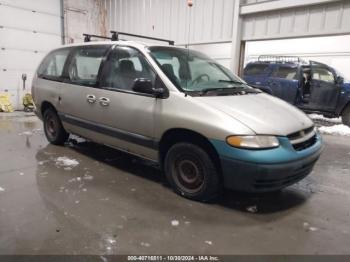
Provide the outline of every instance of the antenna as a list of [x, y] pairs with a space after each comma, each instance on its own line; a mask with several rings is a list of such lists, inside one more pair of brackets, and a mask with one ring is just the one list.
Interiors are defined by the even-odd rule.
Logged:
[[[193, 0], [188, 0], [187, 2], [189, 9], [190, 7], [189, 12], [189, 19], [188, 28], [188, 32], [187, 47], [186, 45], [187, 51], [187, 62], [189, 62], [190, 50], [189, 51], [190, 39], [191, 22], [191, 9], [193, 5]], [[188, 84], [188, 80], [186, 77], [186, 88], [189, 86], [187, 86]]]

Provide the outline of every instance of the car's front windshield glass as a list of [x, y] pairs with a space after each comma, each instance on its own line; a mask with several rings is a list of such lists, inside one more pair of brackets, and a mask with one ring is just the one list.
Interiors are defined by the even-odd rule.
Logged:
[[207, 56], [199, 52], [182, 48], [164, 47], [150, 47], [149, 50], [151, 55], [163, 71], [176, 87], [185, 92], [198, 92], [235, 89], [250, 89], [244, 81], [235, 75], [226, 68]]
[[338, 77], [342, 77], [344, 80], [344, 82], [350, 82], [350, 80], [346, 77], [339, 71], [336, 69], [335, 68], [335, 72]]

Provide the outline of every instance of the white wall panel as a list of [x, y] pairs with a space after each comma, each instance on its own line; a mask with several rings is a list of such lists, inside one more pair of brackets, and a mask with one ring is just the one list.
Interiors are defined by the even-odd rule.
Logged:
[[23, 93], [21, 75], [26, 73], [27, 77], [26, 85], [27, 89], [26, 92], [29, 92], [34, 72], [44, 55], [51, 49], [61, 44], [61, 11], [60, 0], [37, 0], [33, 1], [23, 0], [0, 0], [0, 93], [5, 91], [10, 93], [13, 104], [17, 109], [21, 108], [21, 101]]
[[217, 61], [218, 62], [228, 68], [230, 68], [231, 56], [231, 50], [232, 46], [231, 43], [221, 43], [219, 44], [207, 44], [191, 46], [191, 49], [196, 50], [202, 52], [206, 54]]
[[[243, 40], [260, 40], [269, 39], [288, 38], [314, 36], [338, 35], [345, 34], [350, 34], [350, 1], [346, 0], [341, 1], [322, 1], [326, 3], [314, 4], [308, 6], [263, 12], [256, 12], [249, 14], [243, 16]], [[284, 1], [275, 1], [279, 3]]]
[[31, 11], [48, 13], [56, 16], [60, 16], [60, 2], [56, 0], [0, 0], [0, 4], [5, 5], [24, 8], [29, 10]]
[[[23, 50], [47, 52], [54, 47], [59, 46], [61, 42], [61, 36], [50, 34], [34, 33], [30, 31], [15, 30], [6, 28], [0, 30], [0, 48], [14, 49]], [[0, 63], [1, 66], [1, 60]]]
[[107, 9], [109, 20], [109, 28], [130, 33], [141, 34], [157, 37], [173, 39], [178, 43], [218, 41], [231, 39], [232, 35], [232, 29], [234, 2], [233, 0], [206, 0], [194, 1], [194, 5], [191, 9], [187, 5], [187, 1], [183, 0], [106, 0]]
[[[33, 31], [42, 32], [49, 34], [56, 34], [57, 36], [61, 36], [61, 26], [60, 21], [58, 16], [49, 15], [45, 13], [31, 12], [27, 10], [14, 8], [15, 7], [2, 6], [0, 9], [0, 24], [6, 28], [13, 28]], [[30, 23], [27, 22], [30, 21]]]
[[1, 65], [3, 70], [18, 70], [22, 71], [35, 70], [38, 65], [38, 64], [45, 53], [36, 53], [29, 51], [15, 50], [11, 50], [5, 49], [7, 50], [1, 50], [0, 53], [0, 57]]

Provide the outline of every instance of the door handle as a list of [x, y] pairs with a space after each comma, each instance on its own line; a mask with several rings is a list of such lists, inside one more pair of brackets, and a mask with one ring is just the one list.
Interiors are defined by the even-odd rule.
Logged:
[[101, 97], [99, 100], [100, 105], [103, 106], [108, 106], [110, 103], [110, 99], [109, 99], [105, 97]]
[[86, 98], [88, 102], [88, 103], [92, 104], [96, 102], [96, 96], [94, 95], [89, 94], [89, 96], [88, 94]]

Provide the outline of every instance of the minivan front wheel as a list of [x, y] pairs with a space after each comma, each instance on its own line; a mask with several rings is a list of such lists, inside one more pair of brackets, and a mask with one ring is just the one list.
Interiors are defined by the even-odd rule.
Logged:
[[342, 121], [344, 125], [346, 125], [350, 127], [350, 105], [348, 105], [345, 109], [342, 114]]
[[221, 189], [221, 185], [220, 176], [212, 160], [206, 151], [196, 145], [188, 143], [178, 143], [170, 148], [166, 156], [164, 165], [167, 178], [175, 192], [189, 199], [201, 201], [208, 201], [218, 196]]
[[65, 131], [59, 118], [57, 114], [53, 109], [49, 108], [49, 109], [45, 110], [43, 118], [44, 126], [44, 130], [47, 140], [51, 143], [56, 145], [60, 145], [64, 144], [67, 140], [69, 136], [69, 134]]

